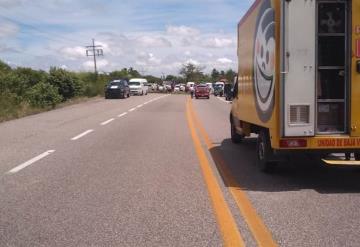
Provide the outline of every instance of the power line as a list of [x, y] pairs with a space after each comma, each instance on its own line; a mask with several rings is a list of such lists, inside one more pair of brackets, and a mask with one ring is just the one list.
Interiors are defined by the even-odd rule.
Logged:
[[90, 46], [86, 46], [86, 55], [89, 57], [93, 57], [94, 63], [94, 69], [96, 75], [97, 73], [97, 68], [96, 57], [103, 56], [103, 50], [101, 45], [95, 45], [95, 39], [92, 39], [92, 45]]

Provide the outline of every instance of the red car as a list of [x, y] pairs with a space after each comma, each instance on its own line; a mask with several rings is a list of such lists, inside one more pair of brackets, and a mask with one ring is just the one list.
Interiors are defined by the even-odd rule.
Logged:
[[204, 84], [199, 84], [201, 85], [196, 85], [195, 88], [195, 98], [197, 99], [201, 97], [209, 99], [210, 97], [210, 90], [208, 86]]

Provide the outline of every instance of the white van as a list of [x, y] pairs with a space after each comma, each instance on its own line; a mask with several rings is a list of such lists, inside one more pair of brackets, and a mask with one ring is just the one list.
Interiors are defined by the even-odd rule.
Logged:
[[148, 82], [146, 79], [142, 78], [132, 78], [134, 79], [130, 79], [129, 84], [130, 89], [130, 93], [134, 95], [147, 95], [148, 91]]

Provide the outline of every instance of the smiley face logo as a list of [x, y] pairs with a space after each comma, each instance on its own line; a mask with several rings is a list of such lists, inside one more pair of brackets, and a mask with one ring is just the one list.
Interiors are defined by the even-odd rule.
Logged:
[[275, 45], [276, 47], [275, 38], [275, 17], [273, 8], [272, 8], [270, 0], [265, 0], [260, 7], [260, 11], [258, 16], [255, 34], [254, 53], [254, 62], [253, 66], [254, 70], [254, 90], [256, 101], [256, 106], [259, 117], [263, 122], [267, 122], [271, 118], [274, 107], [275, 79]]

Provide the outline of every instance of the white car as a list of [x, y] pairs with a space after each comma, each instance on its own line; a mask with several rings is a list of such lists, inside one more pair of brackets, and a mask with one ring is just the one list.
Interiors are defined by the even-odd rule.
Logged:
[[186, 88], [185, 85], [186, 84], [182, 84], [178, 85], [180, 86], [180, 91], [183, 91], [184, 92]]
[[147, 85], [148, 83], [146, 79], [140, 78], [132, 78], [134, 79], [130, 79], [129, 84], [128, 82], [130, 89], [130, 93], [134, 95], [147, 95], [148, 91], [148, 87]]
[[164, 86], [160, 85], [158, 88], [159, 91], [162, 92], [164, 91]]
[[180, 92], [181, 90], [181, 86], [180, 85], [176, 85], [174, 88], [174, 92]]

